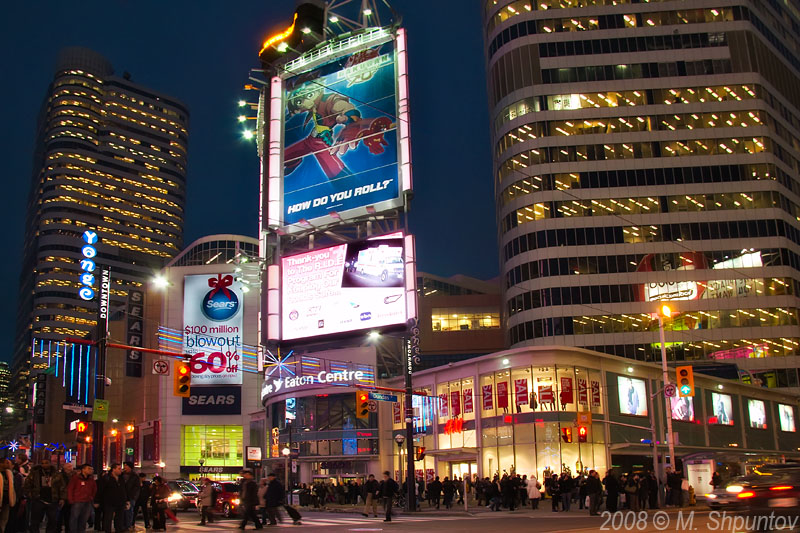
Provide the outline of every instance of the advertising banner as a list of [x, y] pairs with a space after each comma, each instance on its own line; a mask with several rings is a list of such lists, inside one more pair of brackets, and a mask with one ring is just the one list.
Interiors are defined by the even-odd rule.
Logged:
[[426, 478], [426, 484], [433, 482], [435, 478], [435, 470], [433, 469], [427, 469], [425, 470]]
[[461, 415], [461, 410], [460, 395], [459, 391], [450, 391], [451, 412], [451, 416], [456, 417]]
[[600, 407], [601, 403], [600, 386], [600, 382], [592, 380], [591, 383], [591, 407]]
[[241, 363], [243, 302], [244, 297], [240, 282], [234, 280], [231, 274], [211, 274], [184, 276], [184, 308], [183, 321], [184, 325], [183, 346], [184, 353], [191, 356], [191, 385], [241, 385], [242, 381]]
[[492, 388], [492, 384], [482, 386], [482, 402], [483, 410], [491, 410], [493, 407]]
[[440, 416], [444, 417], [448, 417], [448, 395], [444, 393], [439, 395]]
[[528, 397], [527, 379], [523, 378], [524, 379], [518, 379], [514, 381], [515, 387], [515, 405], [527, 405], [529, 400]]
[[646, 385], [644, 380], [622, 376], [618, 376], [617, 380], [618, 384], [618, 395], [620, 414], [639, 416], [648, 416]]
[[504, 409], [508, 407], [509, 400], [508, 397], [508, 382], [498, 382], [497, 385], [497, 407]]
[[402, 423], [402, 412], [401, 405], [399, 402], [395, 402], [394, 404], [393, 402], [393, 420], [394, 424], [398, 424]]
[[552, 385], [547, 385], [543, 386], [538, 386], [538, 394], [540, 403], [544, 405], [547, 404], [554, 404], [554, 396], [553, 389]]
[[282, 225], [294, 224], [303, 219], [311, 221], [335, 211], [339, 214], [370, 205], [388, 208], [399, 196], [398, 164], [397, 109], [394, 42], [390, 41], [337, 59], [308, 72], [285, 80], [283, 196]]
[[712, 393], [711, 396], [713, 415], [709, 421], [710, 424], [729, 425], [734, 425], [734, 423], [731, 396], [726, 394]]
[[406, 323], [404, 244], [403, 236], [391, 236], [335, 246], [282, 258], [281, 262], [283, 295], [282, 300], [282, 339], [290, 340]]
[[473, 413], [473, 393], [472, 389], [465, 389], [463, 393], [464, 395], [464, 414]]
[[582, 405], [588, 405], [588, 386], [586, 378], [577, 378], [578, 394], [578, 403]]
[[560, 392], [560, 402], [562, 407], [568, 404], [574, 403], [574, 395], [572, 378], [566, 377], [562, 377], [560, 380], [561, 389]]
[[182, 415], [241, 415], [241, 386], [192, 386], [190, 389], [190, 396], [187, 398], [182, 398]]
[[693, 397], [684, 397], [675, 396], [670, 397], [671, 417], [673, 420], [677, 421], [694, 422], [694, 412]]
[[747, 402], [750, 427], [756, 429], [767, 429], [766, 414], [766, 410], [765, 403], [760, 400], [748, 399]]
[[780, 425], [780, 430], [784, 432], [796, 432], [794, 409], [791, 405], [779, 404], [778, 409]]
[[[127, 332], [126, 339], [129, 346], [141, 347], [143, 340], [143, 321], [144, 291], [130, 288], [128, 291], [127, 308]], [[142, 377], [143, 363], [143, 353], [138, 350], [128, 350], [126, 353], [126, 377]]]

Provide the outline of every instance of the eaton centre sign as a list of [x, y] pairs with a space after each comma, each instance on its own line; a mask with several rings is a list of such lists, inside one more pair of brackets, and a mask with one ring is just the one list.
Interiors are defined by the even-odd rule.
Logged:
[[284, 392], [302, 387], [351, 384], [364, 381], [366, 374], [362, 371], [353, 371], [348, 370], [337, 372], [320, 371], [319, 373], [305, 376], [285, 377], [274, 379], [268, 377], [262, 385], [261, 398], [262, 402], [269, 395], [275, 393]]

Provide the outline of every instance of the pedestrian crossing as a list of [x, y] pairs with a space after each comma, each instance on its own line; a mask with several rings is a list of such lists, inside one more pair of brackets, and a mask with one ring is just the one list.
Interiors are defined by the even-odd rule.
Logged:
[[[334, 516], [328, 515], [317, 517], [313, 513], [303, 516], [301, 525], [296, 527], [288, 517], [284, 517], [283, 522], [276, 527], [296, 528], [321, 528], [343, 526], [371, 526], [379, 529], [389, 525], [383, 522], [383, 514], [376, 518], [367, 518], [360, 516]], [[225, 531], [236, 530], [239, 525], [239, 521], [225, 521], [203, 526], [196, 522], [182, 519], [179, 524], [168, 524], [168, 531], [202, 531], [208, 533], [219, 531]], [[398, 515], [394, 516], [392, 523], [405, 524], [416, 522], [424, 522], [471, 519], [475, 517], [439, 516], [427, 514], [414, 516]], [[253, 530], [252, 523], [248, 523], [247, 530]], [[366, 527], [363, 531], [370, 531]]]

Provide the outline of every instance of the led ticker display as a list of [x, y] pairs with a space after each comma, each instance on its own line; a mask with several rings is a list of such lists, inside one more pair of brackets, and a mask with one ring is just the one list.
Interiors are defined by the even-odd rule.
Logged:
[[644, 380], [622, 376], [618, 376], [618, 396], [620, 413], [629, 415], [644, 416], [648, 416], [646, 385]]
[[407, 320], [406, 303], [406, 282], [413, 284], [415, 280], [405, 280], [404, 236], [391, 236], [386, 238], [349, 243], [282, 258], [282, 307], [281, 311], [282, 339], [289, 340], [401, 324]]

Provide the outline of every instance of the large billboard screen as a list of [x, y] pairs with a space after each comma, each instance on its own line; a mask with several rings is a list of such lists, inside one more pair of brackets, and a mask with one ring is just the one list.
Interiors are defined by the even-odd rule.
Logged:
[[767, 429], [766, 414], [766, 410], [765, 403], [760, 400], [748, 399], [747, 406], [748, 404], [748, 412], [750, 424], [750, 427], [756, 429]]
[[779, 404], [778, 407], [779, 414], [780, 426], [781, 431], [786, 432], [796, 432], [794, 409], [791, 405]]
[[401, 188], [398, 177], [398, 115], [395, 40], [390, 40], [341, 57], [284, 81], [283, 112], [284, 116], [283, 163], [282, 226], [296, 224], [302, 220], [311, 221], [335, 212], [340, 216], [354, 209], [375, 206], [390, 207], [384, 203], [398, 199]]
[[281, 319], [283, 340], [289, 340], [401, 324], [407, 321], [404, 237], [399, 235], [339, 245], [287, 257], [281, 259], [282, 294]]
[[622, 376], [618, 376], [618, 394], [620, 413], [629, 415], [640, 416], [648, 416], [646, 385], [644, 380]]
[[695, 418], [693, 401], [693, 397], [680, 397], [675, 396], [670, 397], [671, 415], [672, 419], [676, 421], [694, 422]]
[[243, 331], [242, 325], [244, 296], [240, 282], [234, 280], [231, 274], [187, 275], [184, 279], [183, 342], [183, 353], [191, 355], [191, 385], [242, 385], [241, 359]]
[[712, 393], [711, 398], [712, 407], [713, 411], [713, 415], [709, 421], [710, 424], [729, 425], [734, 425], [732, 403], [731, 396], [726, 394]]

